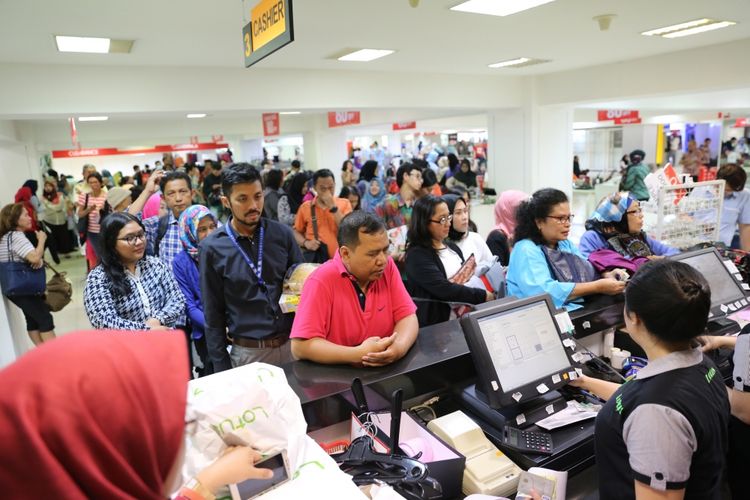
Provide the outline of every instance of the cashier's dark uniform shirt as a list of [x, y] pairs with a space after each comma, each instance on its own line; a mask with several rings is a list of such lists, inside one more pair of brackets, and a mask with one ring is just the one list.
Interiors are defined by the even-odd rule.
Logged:
[[727, 392], [720, 374], [711, 361], [698, 349], [671, 353], [652, 362], [638, 373], [637, 378], [624, 384], [605, 405], [597, 417], [595, 430], [596, 458], [599, 474], [600, 498], [610, 500], [635, 498], [634, 479], [660, 491], [685, 488], [685, 499], [720, 500], [721, 479], [727, 450], [727, 428], [730, 411]]
[[272, 338], [280, 334], [289, 334], [293, 318], [291, 314], [282, 314], [278, 303], [282, 290], [285, 274], [292, 265], [303, 262], [302, 255], [290, 228], [275, 221], [262, 218], [252, 240], [246, 237], [237, 237], [238, 242], [253, 263], [257, 266], [260, 241], [260, 225], [264, 228], [262, 276], [267, 288], [267, 293], [259, 286], [258, 278], [239, 252], [226, 232], [226, 227], [218, 228], [200, 244], [200, 259], [201, 289], [204, 303], [205, 331], [208, 350], [217, 372], [232, 368], [226, 348], [226, 332], [232, 337], [252, 339]]

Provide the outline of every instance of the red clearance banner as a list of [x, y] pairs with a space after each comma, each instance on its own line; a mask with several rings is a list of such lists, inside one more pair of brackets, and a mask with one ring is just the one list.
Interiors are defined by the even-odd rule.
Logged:
[[52, 158], [63, 158], [86, 157], [120, 155], [144, 154], [170, 152], [207, 150], [216, 149], [223, 149], [228, 147], [228, 143], [200, 143], [196, 144], [158, 145], [152, 148], [122, 150], [118, 148], [93, 148], [70, 150], [56, 150], [52, 151]]
[[625, 118], [640, 118], [639, 111], [635, 110], [598, 110], [597, 114], [598, 118], [598, 121], [606, 121]]
[[734, 127], [739, 128], [747, 127], [750, 126], [750, 118], [739, 118], [735, 120], [735, 122]]
[[640, 117], [624, 117], [622, 118], [618, 118], [614, 119], [614, 124], [618, 125], [627, 124], [640, 124], [642, 121]]
[[343, 112], [328, 112], [328, 122], [329, 128], [358, 124], [360, 123], [360, 111], [345, 111]]
[[263, 113], [262, 117], [264, 136], [274, 136], [280, 134], [280, 122], [279, 113]]
[[392, 130], [396, 131], [403, 130], [413, 129], [416, 128], [416, 121], [410, 121], [406, 122], [401, 122], [393, 123], [392, 126]]

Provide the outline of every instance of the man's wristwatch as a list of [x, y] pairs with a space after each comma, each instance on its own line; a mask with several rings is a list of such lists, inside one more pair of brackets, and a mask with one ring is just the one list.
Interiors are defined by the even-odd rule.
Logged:
[[334, 214], [338, 211], [338, 207], [334, 205], [334, 206], [329, 209], [329, 212]]

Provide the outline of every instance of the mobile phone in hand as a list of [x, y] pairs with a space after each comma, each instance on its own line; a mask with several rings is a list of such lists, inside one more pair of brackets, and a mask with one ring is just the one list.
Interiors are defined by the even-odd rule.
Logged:
[[245, 500], [252, 499], [264, 494], [273, 489], [274, 489], [290, 480], [289, 466], [286, 451], [282, 451], [263, 459], [254, 465], [257, 468], [271, 469], [274, 475], [269, 479], [250, 479], [244, 482], [230, 485], [230, 491], [232, 496], [232, 500]]

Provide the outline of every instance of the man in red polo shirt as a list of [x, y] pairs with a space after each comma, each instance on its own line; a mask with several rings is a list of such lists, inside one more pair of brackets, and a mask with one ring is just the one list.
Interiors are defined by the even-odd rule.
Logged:
[[338, 239], [339, 249], [331, 260], [327, 262], [310, 275], [304, 285], [300, 302], [290, 335], [292, 353], [296, 358], [331, 364], [343, 363], [370, 366], [383, 366], [398, 360], [406, 354], [416, 339], [418, 331], [416, 308], [405, 288], [396, 265], [388, 255], [389, 241], [383, 221], [372, 213], [357, 211], [343, 218], [339, 226]]

